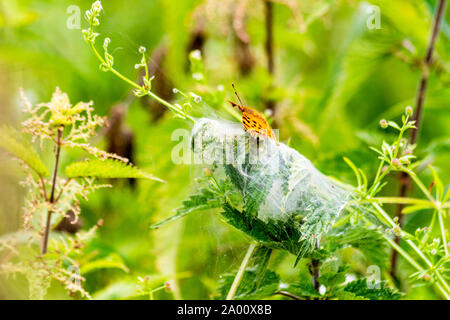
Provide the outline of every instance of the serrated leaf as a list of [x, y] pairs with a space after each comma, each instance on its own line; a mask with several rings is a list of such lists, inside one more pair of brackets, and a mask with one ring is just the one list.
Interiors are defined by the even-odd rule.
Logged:
[[249, 218], [257, 216], [260, 205], [264, 202], [271, 187], [271, 180], [274, 179], [273, 175], [268, 175], [264, 176], [265, 180], [251, 179], [248, 177], [256, 176], [260, 176], [262, 172], [266, 171], [270, 164], [262, 165], [254, 165], [250, 164], [250, 159], [247, 153], [245, 163], [243, 164], [242, 173], [232, 165], [225, 165], [225, 172], [235, 186], [241, 191], [244, 201], [244, 208]]
[[[257, 300], [272, 296], [278, 291], [280, 283], [280, 277], [274, 272], [267, 269], [262, 277], [258, 282], [257, 272], [253, 269], [247, 269], [245, 272], [234, 297], [234, 300]], [[235, 277], [235, 274], [223, 275], [218, 292], [218, 299], [224, 299], [229, 291]]]
[[65, 168], [65, 173], [68, 178], [94, 177], [97, 178], [141, 178], [150, 179], [162, 182], [164, 181], [133, 166], [117, 160], [108, 159], [104, 160], [95, 159], [93, 160], [88, 160], [80, 162], [76, 162], [69, 165]]
[[381, 234], [375, 229], [369, 229], [363, 226], [357, 226], [345, 226], [331, 230], [327, 236], [327, 246], [330, 251], [333, 251], [350, 246], [357, 249], [362, 252], [369, 262], [383, 267], [386, 266], [388, 257], [387, 253], [388, 247]]
[[401, 294], [397, 291], [390, 288], [386, 286], [385, 282], [380, 282], [373, 286], [374, 287], [369, 287], [366, 278], [350, 282], [346, 285], [343, 291], [353, 293], [356, 297], [361, 297], [372, 300], [396, 300], [400, 298]]
[[326, 261], [321, 267], [320, 270], [320, 275], [318, 279], [319, 283], [323, 285], [329, 289], [338, 285], [344, 282], [346, 277], [346, 271], [348, 270], [348, 266], [337, 266], [337, 262], [335, 259]]
[[274, 220], [269, 218], [265, 221], [258, 219], [248, 219], [245, 211], [240, 211], [230, 205], [231, 204], [226, 203], [222, 205], [223, 210], [221, 214], [226, 220], [227, 223], [245, 233], [249, 236], [263, 244], [271, 248], [278, 249], [284, 249], [296, 255], [300, 252], [302, 246], [305, 241], [299, 241], [301, 235], [299, 222], [289, 218], [287, 221]]
[[176, 214], [162, 221], [157, 223], [150, 226], [150, 228], [155, 229], [172, 221], [176, 220], [189, 214], [193, 212], [198, 211], [216, 208], [220, 207], [221, 204], [215, 193], [210, 190], [211, 189], [202, 188], [198, 194], [191, 195], [188, 200], [182, 201], [182, 206], [176, 210]]
[[310, 273], [306, 268], [302, 268], [299, 273], [298, 278], [295, 283], [283, 284], [280, 286], [283, 290], [293, 294], [300, 297], [304, 297], [307, 299], [316, 298], [320, 298], [321, 294], [315, 290], [313, 278]]
[[229, 164], [225, 164], [224, 167], [226, 175], [230, 178], [230, 180], [233, 184], [238, 190], [242, 190], [242, 189], [244, 185], [244, 178], [241, 174], [233, 165]]
[[14, 129], [8, 126], [4, 125], [0, 127], [0, 147], [7, 151], [9, 153], [25, 162], [28, 166], [41, 176], [46, 176], [49, 174], [46, 167], [30, 144], [25, 140], [21, 133]]
[[94, 260], [82, 265], [80, 271], [81, 274], [83, 275], [94, 271], [106, 269], [118, 269], [128, 273], [129, 270], [120, 256], [116, 254], [112, 254], [104, 258]]
[[368, 300], [370, 299], [360, 296], [359, 296], [351, 292], [345, 291], [337, 291], [333, 296], [333, 297], [338, 299], [339, 300]]

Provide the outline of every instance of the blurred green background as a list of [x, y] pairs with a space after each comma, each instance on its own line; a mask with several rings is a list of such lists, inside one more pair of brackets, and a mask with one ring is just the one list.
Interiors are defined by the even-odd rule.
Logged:
[[[154, 90], [167, 99], [176, 101], [172, 87], [205, 95], [223, 86], [226, 97], [233, 99], [231, 83], [235, 83], [247, 104], [263, 111], [271, 100], [274, 104], [273, 125], [280, 130], [280, 139], [307, 156], [322, 172], [353, 184], [353, 175], [342, 159], [343, 154], [373, 175], [376, 168], [376, 157], [367, 145], [376, 145], [394, 133], [381, 130], [377, 123], [382, 118], [398, 120], [406, 105], [413, 105], [420, 72], [418, 60], [424, 57], [436, 0], [376, 0], [368, 2], [353, 0], [282, 0], [273, 2], [273, 24], [274, 68], [272, 76], [267, 67], [265, 19], [265, 2], [261, 0], [236, 1], [104, 0], [98, 46], [107, 35], [112, 41], [109, 47], [115, 58], [115, 67], [133, 80], [139, 77], [134, 65], [140, 61], [139, 46], [145, 46], [151, 59], [150, 70], [155, 75]], [[0, 0], [0, 122], [18, 126], [23, 117], [19, 97], [20, 86], [33, 103], [49, 101], [56, 86], [68, 94], [73, 103], [92, 100], [97, 114], [109, 116], [113, 107], [122, 104], [129, 105], [123, 119], [124, 128], [134, 136], [133, 163], [167, 181], [165, 185], [151, 181], [136, 181], [135, 188], [126, 183], [116, 183], [113, 189], [101, 190], [90, 196], [90, 201], [82, 203], [82, 228], [88, 228], [101, 219], [105, 220], [96, 237], [86, 249], [87, 254], [107, 257], [116, 254], [127, 269], [98, 270], [87, 274], [85, 288], [96, 298], [125, 298], [135, 291], [137, 278], [146, 276], [173, 281], [172, 291], [154, 294], [159, 299], [207, 299], [211, 297], [222, 273], [234, 270], [239, 265], [249, 241], [245, 236], [223, 223], [214, 212], [200, 213], [152, 231], [148, 225], [169, 216], [194, 189], [197, 169], [186, 165], [175, 165], [171, 159], [171, 149], [178, 143], [170, 138], [176, 128], [189, 128], [189, 124], [173, 117], [164, 107], [146, 99], [130, 98], [131, 87], [113, 75], [100, 70], [98, 61], [82, 38], [81, 29], [86, 27], [84, 11], [90, 8], [92, 1]], [[450, 184], [450, 26], [447, 22], [450, 14], [447, 8], [435, 54], [436, 60], [430, 78], [418, 147], [418, 155], [427, 158], [437, 169], [443, 181]], [[20, 229], [24, 190], [17, 184], [21, 177], [19, 167], [2, 154], [0, 158], [0, 235]], [[0, 299], [28, 298], [26, 280], [18, 278], [0, 278]], [[207, 84], [201, 85], [192, 78], [189, 68], [188, 54], [193, 49], [202, 50]], [[272, 262], [285, 278], [295, 278], [299, 270], [292, 268], [295, 257], [278, 252]], [[435, 298], [433, 291], [426, 288], [407, 288], [406, 298]], [[412, 214], [406, 221], [406, 230], [414, 230], [430, 218], [425, 214]], [[54, 284], [47, 298], [69, 298], [62, 287]], [[380, 9], [380, 28], [373, 28], [373, 8], [371, 4]], [[220, 109], [223, 100], [204, 98], [209, 108]], [[384, 192], [395, 196], [397, 189], [394, 176], [392, 183]], [[64, 153], [63, 164], [78, 158], [79, 154]], [[95, 143], [106, 148], [108, 139], [101, 135]], [[81, 14], [81, 28], [76, 28], [77, 7]], [[45, 157], [50, 165], [52, 156], [50, 151]], [[432, 181], [424, 172], [425, 181]]]

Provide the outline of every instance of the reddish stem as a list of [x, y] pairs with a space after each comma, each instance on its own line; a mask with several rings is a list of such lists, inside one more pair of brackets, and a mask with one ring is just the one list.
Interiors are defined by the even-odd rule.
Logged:
[[[419, 129], [421, 124], [423, 109], [431, 66], [433, 62], [433, 54], [435, 46], [439, 33], [442, 19], [445, 9], [447, 0], [439, 0], [436, 11], [425, 57], [422, 63], [422, 69], [417, 91], [415, 106], [416, 106], [412, 121], [414, 119], [416, 128], [412, 129], [409, 144], [413, 145], [417, 143]], [[399, 197], [405, 197], [411, 187], [411, 181], [409, 175], [403, 172], [399, 174]], [[391, 269], [390, 273], [394, 280], [398, 280], [397, 275], [397, 260], [398, 258], [397, 251], [393, 250], [391, 258]], [[404, 205], [402, 204], [398, 204], [397, 211], [398, 222], [401, 227], [403, 218], [402, 212]], [[401, 241], [398, 236], [394, 239], [397, 244]]]

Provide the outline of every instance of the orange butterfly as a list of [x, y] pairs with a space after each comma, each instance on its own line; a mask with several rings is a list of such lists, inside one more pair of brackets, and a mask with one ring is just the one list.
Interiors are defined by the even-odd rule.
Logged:
[[262, 114], [255, 109], [250, 107], [244, 106], [235, 88], [234, 84], [232, 84], [235, 94], [239, 100], [240, 104], [238, 104], [230, 100], [227, 100], [232, 106], [236, 108], [241, 112], [242, 118], [242, 122], [245, 130], [253, 136], [257, 133], [263, 136], [268, 137], [275, 141], [278, 145], [277, 139], [272, 129]]

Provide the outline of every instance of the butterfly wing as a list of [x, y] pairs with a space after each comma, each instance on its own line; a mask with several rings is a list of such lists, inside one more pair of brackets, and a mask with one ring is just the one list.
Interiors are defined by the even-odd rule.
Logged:
[[252, 134], [257, 133], [261, 135], [266, 136], [278, 143], [278, 142], [272, 129], [264, 117], [264, 116], [254, 109], [249, 107], [243, 107], [242, 118], [242, 122], [244, 126], [244, 129]]
[[242, 122], [245, 130], [253, 136], [256, 134], [258, 134], [269, 137], [273, 140], [278, 144], [276, 137], [272, 129], [262, 114], [259, 113], [256, 109], [249, 107], [242, 106], [230, 100], [227, 101], [232, 104], [232, 106], [236, 108], [241, 112], [242, 116]]

